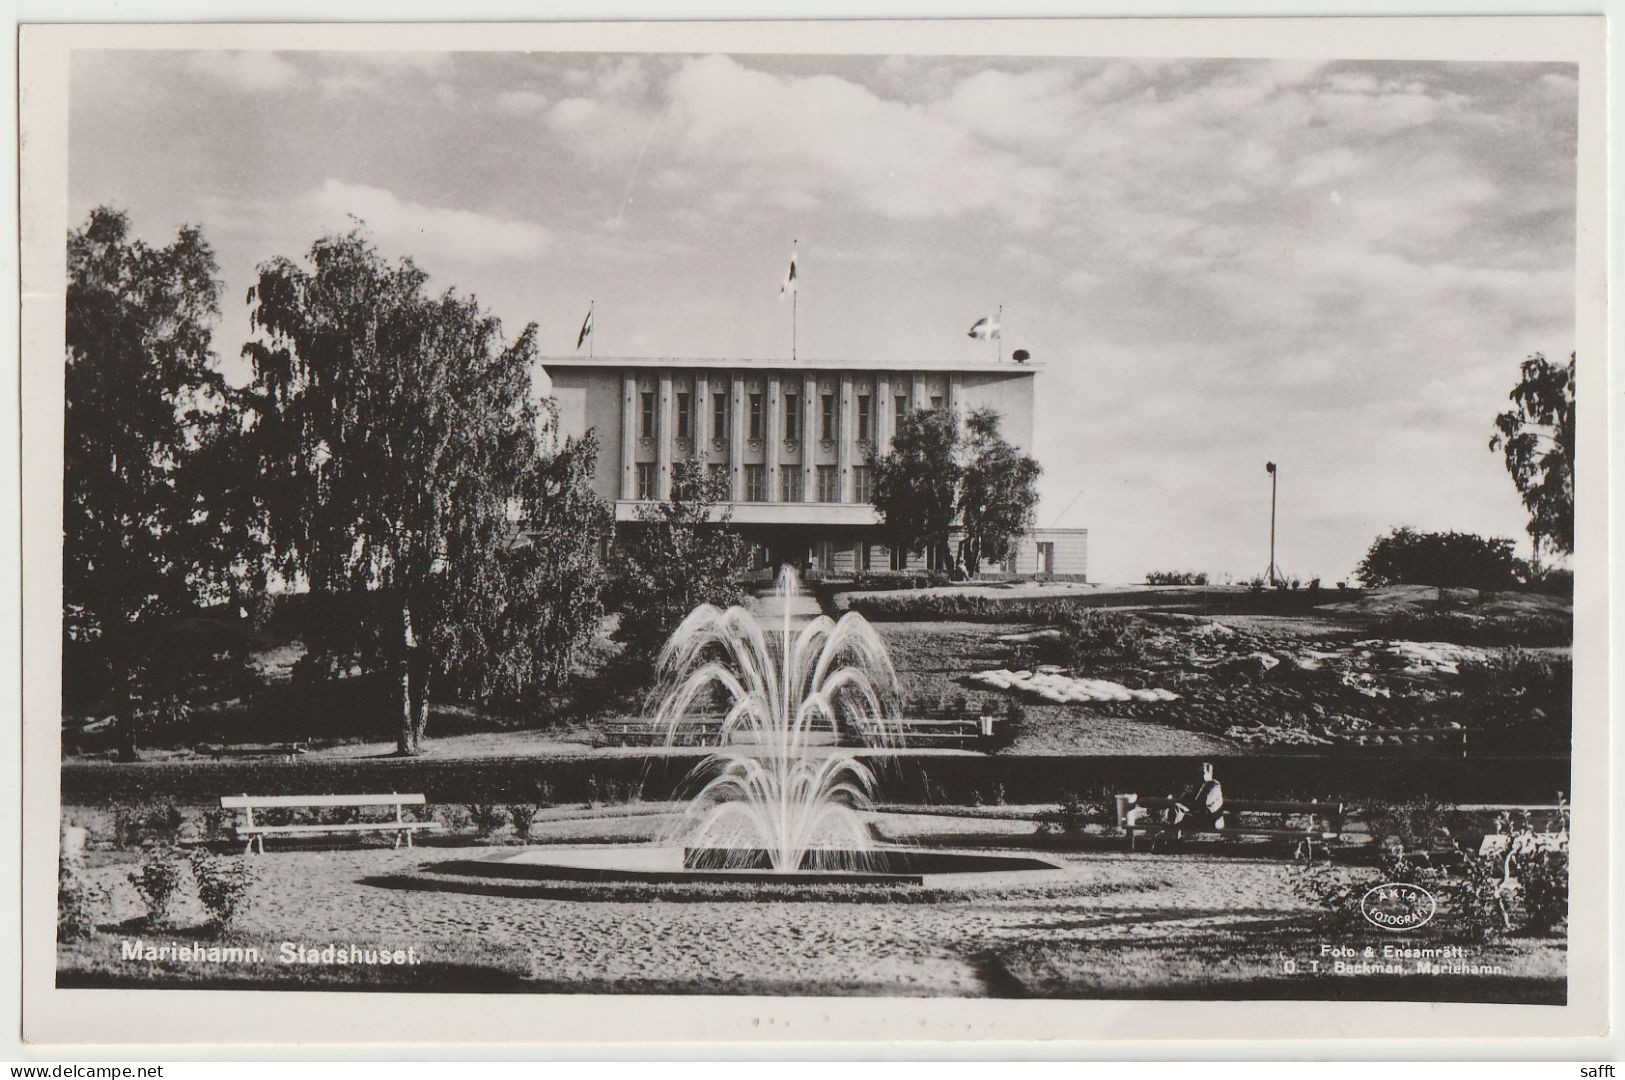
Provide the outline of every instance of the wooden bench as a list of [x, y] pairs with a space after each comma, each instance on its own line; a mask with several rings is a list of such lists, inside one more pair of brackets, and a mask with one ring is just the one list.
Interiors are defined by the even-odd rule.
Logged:
[[[676, 746], [720, 746], [722, 719], [701, 717], [682, 722], [674, 732], [646, 720], [620, 720], [607, 723], [600, 730], [599, 735], [608, 745], [627, 746], [655, 746], [669, 744]], [[904, 746], [972, 746], [992, 737], [996, 720], [992, 717], [967, 716], [961, 719], [911, 719], [898, 721]], [[865, 745], [855, 733], [843, 732], [836, 737], [827, 732], [813, 732], [808, 740], [808, 744], [856, 747]]]
[[[265, 835], [307, 835], [335, 833], [380, 831], [394, 833], [394, 846], [399, 847], [403, 836], [407, 847], [411, 847], [415, 830], [438, 830], [440, 823], [431, 821], [407, 821], [404, 816], [404, 805], [425, 805], [423, 794], [402, 794], [391, 793], [374, 795], [280, 796], [251, 797], [247, 795], [221, 797], [220, 804], [223, 809], [240, 809], [244, 811], [244, 822], [236, 827], [237, 838], [245, 839], [245, 855], [257, 848], [259, 853], [264, 854]], [[368, 806], [395, 806], [394, 821], [279, 825], [255, 824], [254, 813], [255, 809], [361, 807]]]
[[[1317, 843], [1324, 845], [1334, 842], [1342, 836], [1345, 813], [1342, 803], [1254, 801], [1226, 801], [1221, 812], [1223, 828], [1187, 823], [1168, 825], [1159, 819], [1159, 812], [1175, 806], [1178, 800], [1162, 797], [1140, 797], [1134, 794], [1120, 794], [1115, 797], [1117, 825], [1128, 839], [1130, 850], [1134, 850], [1137, 837], [1142, 834], [1149, 838], [1165, 835], [1204, 834], [1226, 837], [1261, 836], [1297, 841], [1295, 852], [1311, 857]], [[1135, 807], [1149, 811], [1145, 819], [1131, 823], [1128, 818]]]
[[1374, 749], [1419, 750], [1439, 751], [1465, 759], [1468, 755], [1468, 732], [1463, 726], [1426, 728], [1372, 728], [1349, 730], [1338, 735], [1338, 743], [1342, 746]]

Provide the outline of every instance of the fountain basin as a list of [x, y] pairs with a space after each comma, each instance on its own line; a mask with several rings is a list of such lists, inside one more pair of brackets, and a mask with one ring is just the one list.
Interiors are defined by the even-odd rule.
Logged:
[[883, 846], [866, 850], [816, 849], [806, 852], [801, 869], [786, 872], [772, 869], [771, 858], [766, 849], [657, 847], [622, 845], [548, 846], [482, 859], [459, 860], [438, 865], [438, 872], [493, 878], [545, 881], [629, 881], [659, 883], [712, 882], [782, 884], [796, 882], [831, 885], [922, 884], [944, 875], [1001, 874], [1062, 869], [1057, 863], [1024, 855]]

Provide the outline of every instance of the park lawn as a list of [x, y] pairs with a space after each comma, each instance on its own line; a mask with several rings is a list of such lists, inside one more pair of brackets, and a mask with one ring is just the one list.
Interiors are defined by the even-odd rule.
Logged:
[[[1011, 997], [1075, 997], [1087, 985], [1090, 997], [1147, 997], [1168, 999], [1429, 1000], [1562, 1004], [1566, 996], [1566, 943], [1562, 937], [1514, 938], [1466, 947], [1466, 962], [1505, 969], [1499, 974], [1335, 973], [1322, 945], [1374, 947], [1380, 957], [1384, 939], [1324, 933], [1285, 923], [1279, 930], [1218, 931], [1196, 938], [1185, 936], [1155, 943], [1127, 941], [1051, 941], [1023, 943], [999, 954], [998, 961]], [[1388, 937], [1389, 945], [1434, 945], [1438, 941]]]

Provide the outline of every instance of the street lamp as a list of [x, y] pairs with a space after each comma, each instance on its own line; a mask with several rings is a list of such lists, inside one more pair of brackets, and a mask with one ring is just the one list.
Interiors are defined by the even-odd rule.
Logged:
[[1276, 514], [1278, 471], [1277, 464], [1270, 460], [1266, 465], [1266, 470], [1271, 476], [1270, 548], [1270, 558], [1266, 578], [1268, 584], [1274, 586], [1279, 583], [1280, 575], [1276, 562]]

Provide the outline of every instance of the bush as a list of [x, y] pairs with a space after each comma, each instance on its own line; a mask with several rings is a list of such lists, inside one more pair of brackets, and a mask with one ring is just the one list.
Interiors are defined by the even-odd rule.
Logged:
[[512, 829], [516, 836], [522, 840], [528, 839], [534, 818], [541, 808], [538, 804], [515, 804], [507, 807], [507, 812], [511, 820]]
[[1419, 641], [1441, 641], [1459, 644], [1539, 647], [1571, 645], [1573, 638], [1573, 623], [1567, 615], [1538, 613], [1487, 616], [1461, 610], [1433, 610], [1397, 614], [1372, 626], [1372, 634], [1395, 639]]
[[457, 833], [468, 829], [472, 824], [473, 820], [468, 807], [458, 804], [441, 804], [435, 806], [432, 812], [433, 820], [438, 821], [447, 833]]
[[147, 922], [149, 926], [160, 927], [168, 924], [173, 918], [175, 905], [181, 898], [184, 878], [187, 869], [185, 861], [173, 847], [160, 847], [146, 855], [137, 869], [130, 874], [130, 880], [148, 908]]
[[1147, 574], [1145, 578], [1146, 584], [1151, 585], [1203, 586], [1209, 584], [1209, 575], [1204, 572], [1178, 571], [1155, 571]]
[[1042, 835], [1071, 835], [1082, 833], [1088, 824], [1104, 820], [1105, 810], [1102, 804], [1084, 801], [1076, 792], [1068, 792], [1064, 797], [1056, 810], [1044, 812], [1038, 819], [1037, 832]]
[[1407, 527], [1399, 527], [1374, 541], [1356, 571], [1367, 586], [1408, 584], [1493, 591], [1516, 588], [1530, 578], [1529, 567], [1515, 555], [1514, 541], [1507, 538], [1485, 538], [1476, 534], [1453, 532], [1420, 533]]
[[510, 823], [511, 818], [507, 808], [493, 804], [470, 804], [467, 808], [471, 820], [480, 836], [491, 836]]
[[133, 806], [117, 808], [114, 815], [114, 844], [121, 849], [152, 846], [171, 846], [178, 843], [185, 816], [173, 802], [137, 804]]
[[1145, 654], [1146, 642], [1143, 626], [1138, 620], [1120, 613], [1098, 609], [1076, 609], [1067, 613], [1061, 623], [1063, 661], [1075, 671], [1093, 661], [1106, 658], [1129, 662], [1139, 660]]
[[1477, 661], [1462, 661], [1456, 681], [1458, 695], [1443, 704], [1442, 714], [1450, 717], [1470, 731], [1490, 738], [1501, 744], [1531, 748], [1552, 749], [1569, 746], [1573, 679], [1572, 658], [1516, 650]]
[[232, 924], [244, 908], [244, 904], [257, 878], [256, 867], [245, 857], [228, 857], [216, 856], [199, 847], [190, 853], [189, 860], [199, 899], [207, 914], [210, 924], [218, 929], [225, 929]]
[[79, 869], [68, 862], [63, 862], [59, 868], [57, 900], [57, 941], [69, 941], [90, 937], [96, 930], [94, 910], [100, 899], [100, 891], [85, 881]]

